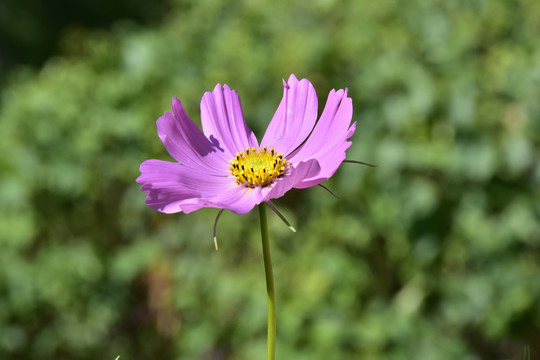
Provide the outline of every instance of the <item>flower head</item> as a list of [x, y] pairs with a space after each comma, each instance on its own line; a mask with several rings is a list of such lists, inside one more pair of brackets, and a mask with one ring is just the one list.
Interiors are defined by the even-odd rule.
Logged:
[[306, 188], [319, 184], [332, 176], [345, 158], [345, 151], [352, 143], [346, 140], [354, 134], [356, 122], [351, 125], [352, 115], [352, 100], [347, 95], [347, 90], [332, 90], [319, 120], [317, 122], [318, 102], [313, 85], [306, 79], [299, 80], [292, 74], [284, 85], [283, 97], [260, 143], [245, 122], [239, 96], [226, 85], [217, 84], [213, 91], [204, 93], [201, 103], [202, 132], [192, 121], [186, 113], [181, 102], [175, 97], [172, 102], [172, 112], [167, 112], [157, 120], [158, 135], [176, 163], [159, 160], [145, 160], [140, 167], [141, 174], [137, 179], [142, 191], [147, 194], [146, 203], [154, 209], [166, 213], [184, 212], [188, 213], [204, 207], [227, 209], [237, 214], [247, 213], [256, 205], [282, 196], [292, 188]]

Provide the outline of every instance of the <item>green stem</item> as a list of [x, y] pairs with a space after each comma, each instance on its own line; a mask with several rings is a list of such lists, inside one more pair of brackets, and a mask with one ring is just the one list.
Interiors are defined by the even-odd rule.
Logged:
[[268, 315], [267, 340], [267, 360], [275, 360], [276, 320], [275, 303], [274, 286], [273, 274], [271, 256], [269, 242], [267, 221], [266, 214], [266, 208], [264, 203], [259, 204], [259, 210], [262, 242], [267, 291]]

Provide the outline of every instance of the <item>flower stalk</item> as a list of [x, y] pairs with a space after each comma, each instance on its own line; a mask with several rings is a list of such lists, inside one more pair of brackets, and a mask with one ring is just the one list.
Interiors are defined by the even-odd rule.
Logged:
[[260, 223], [265, 273], [266, 277], [268, 311], [267, 342], [267, 360], [275, 360], [276, 329], [276, 322], [275, 299], [274, 283], [271, 256], [268, 233], [268, 229], [265, 204], [263, 201], [259, 206]]

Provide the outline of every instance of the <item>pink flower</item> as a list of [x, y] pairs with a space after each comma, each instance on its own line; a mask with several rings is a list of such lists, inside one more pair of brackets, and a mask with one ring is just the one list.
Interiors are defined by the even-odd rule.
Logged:
[[201, 103], [202, 132], [187, 115], [181, 102], [175, 97], [172, 102], [172, 112], [167, 112], [157, 120], [158, 135], [169, 153], [177, 162], [173, 163], [159, 160], [145, 160], [140, 167], [141, 174], [137, 179], [142, 191], [147, 194], [146, 203], [154, 209], [166, 213], [184, 212], [189, 213], [204, 207], [227, 209], [237, 214], [244, 214], [262, 202], [281, 197], [292, 188], [306, 188], [319, 184], [332, 176], [346, 157], [345, 151], [352, 143], [346, 140], [354, 134], [356, 122], [351, 125], [352, 113], [352, 100], [347, 95], [347, 89], [330, 92], [323, 113], [317, 123], [318, 101], [313, 85], [306, 79], [299, 80], [292, 74], [284, 85], [284, 93], [280, 104], [270, 123], [260, 144], [254, 134], [245, 123], [239, 96], [227, 86], [216, 85], [213, 91], [204, 93]]

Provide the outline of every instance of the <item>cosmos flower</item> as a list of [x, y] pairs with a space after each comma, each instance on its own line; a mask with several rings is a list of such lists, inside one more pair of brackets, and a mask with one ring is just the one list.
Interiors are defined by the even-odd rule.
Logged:
[[181, 102], [175, 97], [172, 101], [172, 112], [167, 112], [157, 120], [157, 132], [168, 152], [177, 161], [145, 160], [140, 167], [141, 174], [137, 179], [142, 191], [147, 194], [146, 204], [162, 213], [191, 212], [206, 207], [227, 209], [237, 214], [245, 214], [259, 204], [280, 197], [293, 188], [305, 188], [317, 185], [331, 177], [346, 157], [346, 150], [351, 144], [348, 140], [354, 133], [356, 122], [351, 125], [352, 115], [352, 100], [347, 95], [347, 89], [333, 90], [329, 93], [326, 105], [318, 122], [318, 101], [313, 85], [306, 79], [299, 80], [292, 74], [284, 85], [283, 97], [260, 143], [245, 122], [239, 95], [227, 85], [216, 85], [213, 91], [204, 93], [201, 103], [202, 132], [189, 118]]

